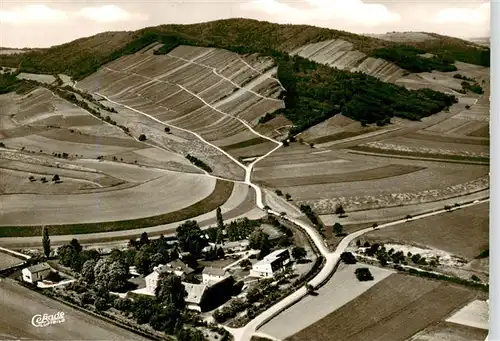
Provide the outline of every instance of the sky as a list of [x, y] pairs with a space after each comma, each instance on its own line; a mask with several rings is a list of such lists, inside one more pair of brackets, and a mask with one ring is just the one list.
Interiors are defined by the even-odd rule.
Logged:
[[355, 33], [384, 33], [394, 31], [424, 31], [465, 38], [490, 36], [490, 1], [458, 0], [441, 1], [437, 0], [260, 0], [148, 0], [140, 1], [124, 0], [92, 1], [70, 0], [41, 0], [37, 2], [21, 0], [0, 0], [0, 46], [17, 48], [28, 47], [47, 47], [64, 43], [83, 37], [106, 31], [136, 30], [145, 27], [171, 23], [184, 24], [239, 17], [270, 21], [279, 23], [306, 24], [348, 31]]

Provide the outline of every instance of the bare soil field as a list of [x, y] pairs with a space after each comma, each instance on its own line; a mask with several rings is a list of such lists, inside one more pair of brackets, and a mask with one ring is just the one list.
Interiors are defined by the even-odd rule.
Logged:
[[0, 252], [0, 269], [4, 269], [21, 264], [26, 261], [23, 259], [15, 257], [8, 253], [1, 251]]
[[394, 271], [366, 265], [370, 270], [374, 278], [373, 281], [362, 282], [358, 281], [354, 273], [355, 269], [361, 266], [365, 267], [365, 264], [351, 265], [340, 264], [339, 268], [332, 278], [328, 281], [326, 285], [317, 290], [318, 296], [309, 295], [262, 326], [258, 331], [265, 333], [279, 339], [284, 339], [296, 333], [320, 320], [357, 297], [378, 283], [394, 273]]
[[435, 325], [429, 327], [411, 337], [408, 341], [484, 341], [489, 333], [485, 330], [466, 326], [454, 323], [446, 322], [442, 321]]
[[467, 326], [481, 329], [488, 330], [489, 326], [489, 303], [483, 300], [474, 300], [450, 317], [445, 321]]
[[408, 222], [403, 226], [394, 226], [368, 233], [362, 238], [372, 241], [390, 242], [402, 244], [433, 248], [441, 250], [464, 257], [470, 260], [476, 257], [484, 250], [488, 249], [489, 241], [489, 203], [484, 203], [457, 210], [444, 214], [429, 217], [412, 222]]
[[312, 325], [304, 329], [286, 340], [307, 340], [339, 340], [359, 341], [368, 339], [375, 341], [403, 341], [434, 323], [440, 321], [458, 308], [474, 298], [479, 294], [467, 288], [440, 282], [398, 274], [394, 274], [375, 285], [351, 301]]
[[[82, 312], [23, 287], [9, 279], [0, 281], [0, 287], [2, 291], [0, 310], [2, 318], [0, 322], [0, 338], [5, 339], [67, 340], [135, 340], [146, 341], [147, 339]], [[31, 324], [32, 317], [37, 314], [54, 314], [58, 312], [64, 312], [66, 322], [42, 328], [37, 328]]]

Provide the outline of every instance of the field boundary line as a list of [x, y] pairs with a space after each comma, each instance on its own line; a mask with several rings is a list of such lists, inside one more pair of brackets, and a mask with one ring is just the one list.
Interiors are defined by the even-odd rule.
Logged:
[[411, 156], [409, 155], [407, 156], [403, 155], [378, 153], [353, 150], [348, 148], [348, 153], [355, 154], [372, 156], [377, 157], [395, 158], [402, 159], [429, 161], [449, 163], [469, 164], [476, 165], [489, 165], [491, 162], [473, 161], [463, 160], [445, 159], [426, 157]]

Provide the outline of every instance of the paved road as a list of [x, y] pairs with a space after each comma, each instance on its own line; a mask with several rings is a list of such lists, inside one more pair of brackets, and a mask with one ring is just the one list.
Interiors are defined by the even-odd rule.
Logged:
[[[44, 340], [122, 340], [146, 341], [150, 340], [74, 309], [21, 286], [10, 279], [1, 279], [0, 284], [0, 340], [21, 339]], [[36, 314], [54, 314], [60, 311], [64, 312], [66, 322], [41, 328], [31, 325], [31, 319]]]

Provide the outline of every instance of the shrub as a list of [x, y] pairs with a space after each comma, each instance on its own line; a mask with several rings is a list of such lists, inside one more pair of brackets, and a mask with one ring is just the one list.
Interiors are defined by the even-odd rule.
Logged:
[[355, 274], [358, 280], [361, 281], [369, 281], [374, 279], [369, 269], [367, 268], [358, 268], [355, 270]]

